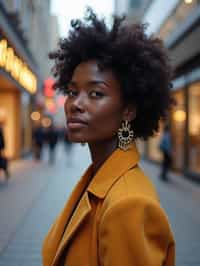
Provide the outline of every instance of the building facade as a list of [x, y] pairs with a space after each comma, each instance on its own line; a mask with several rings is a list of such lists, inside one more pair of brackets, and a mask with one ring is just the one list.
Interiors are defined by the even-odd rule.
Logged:
[[127, 18], [127, 22], [130, 23], [132, 23], [137, 22], [141, 20], [144, 14], [152, 2], [152, 0], [115, 0], [115, 14], [118, 15], [123, 15], [125, 14]]
[[[176, 103], [170, 115], [170, 124], [173, 148], [173, 168], [191, 178], [200, 181], [200, 45], [200, 1], [196, 0], [174, 1], [169, 2], [159, 1], [154, 2], [145, 15], [143, 21], [149, 23], [151, 27], [149, 32], [155, 32], [159, 37], [163, 39], [168, 49], [175, 72], [171, 94], [175, 98]], [[153, 161], [160, 161], [161, 155], [158, 148], [161, 134], [149, 141], [146, 148], [146, 156]], [[155, 10], [160, 10], [160, 20], [152, 15], [158, 12]]]
[[[48, 58], [48, 53], [52, 47], [52, 33], [51, 28], [52, 24], [51, 20], [49, 0], [44, 1], [34, 0], [1, 0], [0, 3], [0, 121], [3, 126], [6, 144], [5, 155], [10, 159], [14, 159], [26, 154], [31, 150], [32, 142], [32, 128], [31, 113], [35, 108], [35, 99], [37, 94], [42, 92], [44, 79], [49, 76], [51, 64]], [[55, 29], [53, 33], [55, 34]]]
[[33, 56], [33, 57], [39, 68], [43, 79], [48, 77], [50, 73], [51, 64], [48, 55], [54, 45], [56, 39], [58, 39], [59, 33], [58, 28], [57, 17], [53, 16], [50, 12], [50, 0], [1, 0], [5, 8], [10, 15], [10, 17], [17, 17], [17, 21], [20, 26], [22, 36]]

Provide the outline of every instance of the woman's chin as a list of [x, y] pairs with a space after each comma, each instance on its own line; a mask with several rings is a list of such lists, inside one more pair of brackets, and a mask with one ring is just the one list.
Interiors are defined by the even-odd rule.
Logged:
[[87, 142], [85, 138], [76, 136], [71, 136], [69, 135], [68, 137], [70, 142], [77, 143], [82, 143], [85, 142], [83, 143]]

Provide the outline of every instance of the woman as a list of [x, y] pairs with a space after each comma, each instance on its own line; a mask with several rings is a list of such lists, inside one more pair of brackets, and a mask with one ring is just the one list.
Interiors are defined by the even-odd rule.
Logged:
[[60, 42], [59, 49], [50, 56], [55, 59], [55, 75], [57, 79], [56, 88], [67, 94], [65, 108], [69, 140], [75, 142], [88, 143], [92, 159], [92, 163], [78, 183], [63, 210], [48, 233], [43, 246], [43, 266], [55, 265], [80, 266], [158, 266], [163, 265], [170, 266], [174, 265], [174, 240], [166, 214], [160, 205], [157, 194], [151, 182], [138, 165], [139, 155], [134, 140], [138, 138], [146, 139], [154, 134], [158, 129], [159, 120], [164, 118], [171, 104], [170, 93], [170, 86], [171, 72], [165, 51], [160, 40], [148, 37], [145, 33], [145, 27], [141, 25], [128, 26], [123, 24], [123, 19], [115, 17], [112, 28], [108, 29], [103, 20], [98, 19], [93, 11], [89, 9], [84, 22], [78, 20], [72, 22], [72, 28], [68, 37]]

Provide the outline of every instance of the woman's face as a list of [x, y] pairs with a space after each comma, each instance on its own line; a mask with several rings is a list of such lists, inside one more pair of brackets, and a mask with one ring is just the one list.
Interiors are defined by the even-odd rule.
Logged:
[[67, 92], [67, 97], [65, 103], [65, 112], [67, 120], [68, 138], [74, 142], [84, 142], [93, 143], [111, 139], [111, 138], [115, 137], [123, 119], [123, 114], [124, 108], [119, 83], [116, 79], [111, 71], [100, 71], [96, 62], [94, 61], [80, 63], [75, 69], [72, 78], [68, 85]]

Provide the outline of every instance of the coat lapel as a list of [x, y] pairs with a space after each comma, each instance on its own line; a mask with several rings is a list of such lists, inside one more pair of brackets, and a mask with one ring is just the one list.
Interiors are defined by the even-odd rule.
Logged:
[[52, 265], [56, 265], [64, 249], [67, 245], [70, 240], [73, 236], [75, 232], [79, 227], [91, 211], [91, 209], [92, 209], [89, 201], [88, 192], [86, 191], [83, 195], [79, 203], [72, 216], [68, 225], [67, 226], [63, 236], [61, 242], [59, 246], [55, 257], [53, 261]]
[[[77, 203], [83, 192], [87, 186], [90, 178], [91, 176], [91, 166], [90, 166], [80, 180], [74, 189], [62, 212], [58, 217], [44, 240], [42, 254], [43, 252], [43, 263], [45, 266], [48, 265], [52, 265], [55, 260], [55, 256], [58, 257], [61, 243], [63, 244], [62, 240], [65, 234], [65, 230], [68, 226], [69, 221], [75, 207]], [[88, 208], [88, 205], [85, 209], [82, 205], [81, 210], [84, 210]], [[85, 202], [86, 205], [86, 201], [82, 201]]]
[[97, 197], [101, 199], [105, 198], [106, 195], [109, 190], [114, 183], [125, 173], [130, 169], [136, 166], [140, 158], [135, 142], [133, 142], [129, 149], [126, 151], [124, 151], [118, 148], [111, 155], [104, 163], [93, 178], [88, 188], [88, 191], [93, 194]]

